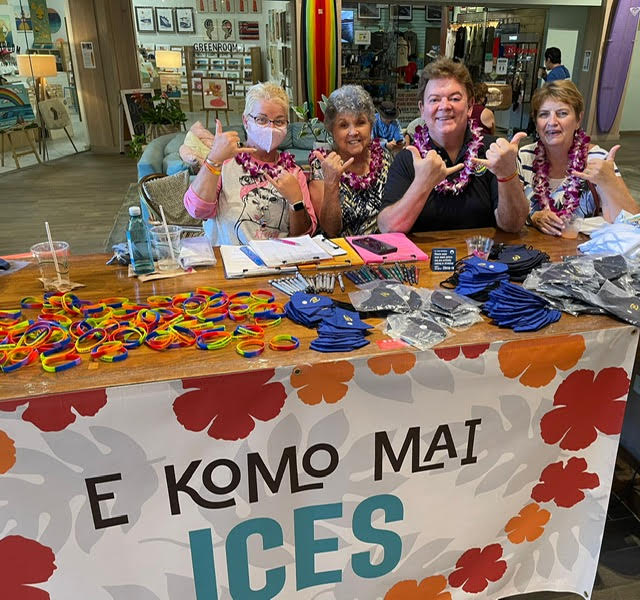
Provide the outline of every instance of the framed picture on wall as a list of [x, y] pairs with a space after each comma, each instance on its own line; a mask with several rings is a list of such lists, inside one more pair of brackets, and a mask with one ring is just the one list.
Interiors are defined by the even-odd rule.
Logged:
[[220, 26], [220, 41], [236, 41], [236, 22], [232, 19], [222, 19]]
[[425, 11], [426, 9], [426, 21], [441, 21], [442, 15], [442, 7], [434, 5], [427, 5]]
[[376, 4], [362, 3], [358, 3], [358, 19], [381, 20], [381, 11], [380, 7]]
[[175, 32], [174, 16], [173, 9], [169, 8], [156, 8], [155, 11], [156, 15], [157, 31], [160, 32]]
[[391, 5], [392, 11], [392, 16], [398, 18], [398, 20], [412, 20], [412, 5]]
[[145, 131], [145, 125], [142, 119], [142, 112], [144, 107], [153, 105], [153, 101], [154, 91], [147, 89], [129, 89], [127, 90], [120, 90], [125, 116], [131, 137], [135, 135], [144, 135]]
[[155, 24], [153, 11], [153, 7], [136, 7], [135, 11], [136, 17], [136, 21], [137, 31], [141, 33], [150, 32], [155, 32]]
[[189, 8], [176, 8], [175, 12], [177, 27], [177, 31], [181, 33], [195, 33], [194, 16], [192, 8], [188, 7]]
[[229, 110], [228, 99], [228, 91], [227, 80], [224, 78], [204, 78], [202, 80], [203, 110], [209, 110], [224, 111]]

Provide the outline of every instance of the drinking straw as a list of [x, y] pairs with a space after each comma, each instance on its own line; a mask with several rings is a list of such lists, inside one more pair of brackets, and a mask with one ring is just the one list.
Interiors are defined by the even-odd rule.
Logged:
[[165, 216], [162, 205], [160, 203], [159, 208], [164, 228], [167, 239], [172, 260], [173, 264], [177, 263], [173, 247], [169, 233], [167, 222]]
[[61, 285], [62, 281], [61, 274], [59, 268], [57, 257], [53, 243], [49, 225], [50, 224], [45, 220], [45, 226], [49, 245], [52, 255], [56, 272], [58, 277], [58, 284]]

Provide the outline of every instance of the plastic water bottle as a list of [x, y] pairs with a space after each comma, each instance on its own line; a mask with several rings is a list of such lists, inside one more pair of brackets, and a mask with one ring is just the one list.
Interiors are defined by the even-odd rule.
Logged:
[[130, 217], [126, 233], [130, 257], [134, 272], [139, 275], [154, 272], [154, 264], [151, 244], [147, 230], [141, 216], [141, 209], [137, 206], [133, 206], [128, 209]]

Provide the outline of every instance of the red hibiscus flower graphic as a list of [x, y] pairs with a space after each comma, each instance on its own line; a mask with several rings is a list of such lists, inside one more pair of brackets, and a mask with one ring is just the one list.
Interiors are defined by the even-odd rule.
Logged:
[[572, 373], [560, 384], [554, 396], [554, 405], [559, 407], [545, 414], [541, 421], [541, 436], [548, 445], [559, 442], [562, 449], [574, 451], [584, 449], [596, 440], [599, 431], [611, 435], [620, 433], [626, 404], [626, 397], [629, 389], [630, 381], [624, 369], [615, 367], [602, 369], [595, 378], [593, 370], [579, 370]]
[[268, 421], [275, 418], [280, 412], [284, 404], [286, 393], [284, 386], [279, 382], [266, 383], [273, 377], [275, 370], [265, 370], [212, 377], [183, 380], [183, 388], [193, 388], [179, 396], [173, 403], [173, 408], [179, 422], [189, 431], [201, 431], [208, 427], [207, 433], [211, 438], [225, 440], [235, 440], [247, 437], [255, 427], [255, 420]]
[[485, 352], [489, 348], [489, 344], [477, 344], [473, 345], [457, 346], [439, 349], [434, 349], [435, 354], [444, 361], [449, 361], [453, 360], [459, 356], [461, 352], [466, 359], [473, 359], [477, 358]]
[[31, 586], [31, 584], [47, 582], [56, 568], [55, 562], [55, 555], [51, 549], [34, 540], [15, 535], [3, 538], [0, 542], [0, 597], [13, 600], [45, 600], [51, 598], [46, 591]]
[[573, 457], [568, 460], [565, 468], [562, 461], [548, 465], [543, 471], [540, 478], [541, 482], [533, 488], [531, 498], [538, 502], [547, 502], [553, 500], [558, 507], [570, 508], [584, 499], [585, 495], [581, 490], [586, 489], [594, 489], [600, 485], [598, 474], [586, 472], [587, 464], [586, 459]]
[[478, 548], [473, 548], [465, 552], [458, 560], [456, 564], [456, 570], [450, 574], [448, 580], [450, 585], [457, 588], [461, 587], [466, 593], [479, 593], [486, 589], [489, 581], [498, 581], [505, 573], [507, 566], [506, 562], [501, 559], [503, 550], [500, 544], [491, 544], [482, 549]]
[[0, 410], [7, 412], [14, 412], [19, 405], [28, 404], [27, 408], [22, 415], [22, 419], [32, 423], [42, 431], [62, 431], [77, 419], [72, 409], [81, 416], [95, 416], [107, 403], [106, 389], [100, 389], [87, 391], [58, 394], [42, 398], [20, 400], [11, 402], [0, 403]]

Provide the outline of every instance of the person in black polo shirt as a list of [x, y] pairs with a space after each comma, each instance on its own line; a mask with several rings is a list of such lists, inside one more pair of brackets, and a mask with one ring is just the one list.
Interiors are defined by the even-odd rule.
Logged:
[[506, 231], [515, 232], [522, 228], [528, 215], [529, 207], [518, 174], [516, 163], [519, 141], [527, 134], [518, 132], [510, 142], [505, 139], [484, 135], [470, 119], [473, 99], [473, 84], [467, 68], [446, 58], [441, 58], [426, 66], [421, 76], [418, 92], [420, 110], [426, 127], [417, 128], [413, 145], [399, 153], [390, 168], [384, 192], [381, 211], [378, 217], [378, 226], [382, 232], [403, 232], [491, 227], [497, 226]]

